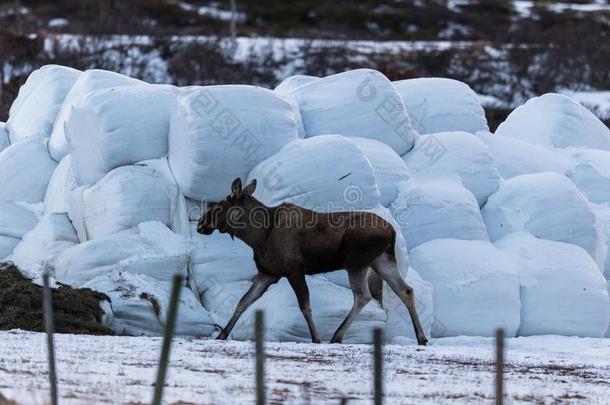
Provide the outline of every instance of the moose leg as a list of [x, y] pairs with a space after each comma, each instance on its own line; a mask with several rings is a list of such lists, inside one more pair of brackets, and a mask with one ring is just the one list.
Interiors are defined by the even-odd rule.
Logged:
[[249, 290], [244, 295], [237, 306], [231, 319], [216, 339], [219, 340], [226, 340], [240, 317], [245, 310], [265, 293], [269, 286], [277, 282], [279, 278], [271, 276], [258, 272]]
[[307, 323], [313, 343], [320, 343], [320, 339], [313, 318], [310, 303], [310, 299], [308, 287], [304, 275], [301, 274], [288, 278], [289, 282], [293, 289], [296, 295], [300, 309]]
[[417, 340], [419, 345], [426, 345], [427, 340], [420, 323], [415, 304], [413, 288], [408, 285], [402, 278], [399, 272], [395, 259], [384, 253], [374, 261], [373, 267], [383, 280], [387, 282], [390, 287], [406, 306], [409, 312], [414, 328]]
[[368, 285], [368, 281], [367, 277], [368, 267], [357, 270], [348, 269], [349, 280], [353, 295], [354, 301], [352, 309], [337, 330], [330, 341], [330, 343], [341, 343], [344, 335], [353, 321], [367, 304], [371, 301], [372, 297]]

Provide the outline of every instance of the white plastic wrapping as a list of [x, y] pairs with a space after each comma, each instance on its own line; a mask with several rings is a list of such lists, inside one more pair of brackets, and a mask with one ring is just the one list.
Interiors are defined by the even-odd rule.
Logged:
[[140, 164], [120, 167], [111, 171], [102, 179], [94, 185], [88, 188], [84, 186], [73, 189], [69, 193], [69, 215], [77, 230], [81, 241], [105, 237], [147, 221], [159, 221], [179, 232], [178, 224], [185, 215], [181, 210], [180, 202], [181, 196], [175, 184], [159, 170], [148, 165]]
[[444, 78], [417, 78], [392, 82], [404, 103], [414, 129], [423, 134], [450, 131], [464, 131], [473, 133], [488, 129], [484, 110], [480, 103], [477, 95], [467, 84], [456, 80]]
[[454, 179], [462, 182], [464, 186], [472, 192], [481, 206], [486, 202], [488, 197], [497, 190], [501, 178], [498, 172], [488, 147], [474, 135], [464, 132], [445, 132], [419, 136], [412, 151], [403, 157], [409, 170], [414, 178], [425, 180]]
[[0, 152], [0, 201], [22, 201], [30, 203], [42, 202], [50, 179], [57, 165], [55, 161], [49, 156], [46, 144], [46, 139], [37, 137], [17, 142]]
[[64, 126], [69, 117], [73, 107], [84, 97], [88, 94], [98, 90], [127, 85], [143, 85], [146, 83], [118, 73], [97, 69], [92, 69], [84, 72], [80, 75], [68, 93], [55, 120], [48, 144], [49, 151], [51, 155], [56, 161], [60, 161], [64, 156], [70, 153], [70, 148], [65, 136], [64, 130]]
[[274, 90], [279, 93], [286, 96], [290, 95], [293, 90], [303, 85], [320, 79], [314, 76], [304, 75], [294, 75], [286, 78], [280, 83], [276, 86]]
[[[82, 286], [104, 293], [110, 297], [113, 314], [113, 321], [111, 327], [116, 333], [138, 336], [158, 336], [163, 335], [167, 319], [172, 283], [167, 281], [160, 281], [142, 274], [122, 273], [116, 271], [99, 276]], [[215, 324], [209, 313], [200, 305], [192, 291], [183, 287], [179, 298], [178, 311], [175, 333], [179, 336], [208, 337], [214, 332]]]
[[190, 245], [188, 240], [170, 230], [163, 224], [156, 222], [149, 222], [105, 238], [84, 242], [63, 251], [49, 264], [53, 266], [56, 278], [60, 282], [76, 286], [80, 286], [98, 276], [107, 274], [115, 270], [122, 272], [141, 273], [160, 281], [171, 281], [175, 274], [182, 274], [186, 279]]
[[488, 132], [480, 132], [476, 135], [487, 145], [495, 163], [499, 173], [505, 180], [520, 175], [538, 173], [549, 171], [555, 172], [563, 175], [571, 164], [568, 157], [551, 148], [547, 148], [506, 136], [495, 135]]
[[0, 122], [0, 152], [5, 149], [10, 145], [10, 141], [8, 131], [6, 128], [6, 124], [4, 122]]
[[380, 193], [381, 199], [380, 201], [383, 206], [387, 206], [397, 197], [398, 191], [398, 185], [409, 180], [411, 176], [405, 163], [395, 151], [387, 145], [373, 139], [354, 137], [352, 139], [362, 150], [372, 166]]
[[19, 267], [20, 271], [27, 273], [30, 277], [34, 278], [41, 275], [47, 261], [52, 261], [54, 257], [63, 251], [79, 243], [75, 230], [68, 218], [66, 214], [51, 214], [43, 216], [35, 227], [27, 233], [15, 248], [11, 260]]
[[495, 241], [510, 233], [526, 230], [538, 238], [558, 241], [575, 244], [586, 250], [601, 268], [607, 255], [602, 233], [598, 228], [595, 217], [589, 203], [568, 178], [551, 172], [535, 174], [518, 176], [505, 181], [482, 209], [481, 213], [486, 224], [491, 241]]
[[255, 165], [279, 151], [284, 145], [298, 138], [298, 110], [284, 97], [272, 91], [258, 87], [242, 85], [225, 85], [221, 86], [195, 87], [181, 89], [172, 114], [170, 133], [169, 164], [182, 191], [187, 197], [198, 200], [219, 201], [224, 198], [231, 183], [237, 177], [244, 179]]
[[456, 181], [428, 181], [426, 182], [411, 182], [401, 185], [397, 199], [390, 205], [390, 209], [406, 240], [408, 248], [412, 249], [428, 241], [441, 238], [450, 239], [479, 240], [488, 241], [487, 231], [479, 210], [478, 204], [472, 193]]
[[[257, 186], [254, 196], [270, 207], [285, 202], [290, 202], [311, 209], [327, 212], [371, 208], [379, 204], [380, 196], [371, 164], [357, 144], [348, 138], [336, 135], [326, 135], [291, 142], [274, 155], [257, 165], [248, 176], [248, 180], [257, 179]], [[225, 195], [229, 194], [229, 185], [227, 185]]]
[[438, 239], [426, 243], [410, 251], [411, 264], [424, 279], [432, 284], [434, 301], [434, 320], [432, 337], [440, 337], [466, 335], [481, 336], [494, 336], [497, 328], [503, 328], [508, 337], [516, 336], [520, 323], [519, 269], [517, 264], [508, 256], [493, 246], [490, 242]]
[[350, 137], [363, 137], [375, 139], [392, 147], [401, 156], [412, 148], [416, 132], [412, 128], [409, 116], [400, 97], [391, 82], [380, 72], [368, 69], [358, 69], [321, 78], [296, 87], [288, 92], [298, 103], [307, 137], [329, 134], [340, 134]]
[[11, 143], [30, 137], [37, 137], [44, 138], [50, 136], [57, 115], [68, 93], [82, 72], [68, 67], [55, 65], [46, 65], [32, 72], [24, 85], [20, 88], [18, 96], [12, 105], [9, 114], [9, 118], [6, 124], [10, 137]]
[[46, 190], [44, 200], [45, 213], [51, 214], [68, 213], [68, 199], [70, 191], [77, 187], [72, 170], [71, 161], [71, 155], [67, 154], [59, 163], [53, 173]]
[[514, 258], [520, 266], [521, 325], [518, 332], [521, 336], [550, 334], [555, 335], [590, 337], [603, 337], [607, 329], [610, 316], [610, 305], [606, 281], [590, 256], [581, 247], [560, 242], [539, 239], [524, 233], [508, 235], [495, 243], [497, 247]]
[[38, 221], [36, 215], [29, 209], [18, 204], [11, 202], [0, 201], [0, 259], [3, 259], [10, 255], [23, 236], [35, 227]]
[[610, 150], [610, 129], [601, 122], [595, 115], [582, 105], [567, 96], [553, 93], [549, 93], [542, 96], [529, 99], [526, 103], [515, 109], [499, 127], [496, 131], [496, 135], [511, 137], [542, 146], [559, 148], [576, 147], [586, 147], [605, 150]]
[[72, 163], [76, 180], [81, 185], [93, 184], [114, 168], [148, 159], [162, 158], [168, 151], [169, 115], [175, 100], [174, 87], [165, 85], [144, 85], [142, 86], [123, 86], [95, 91], [79, 99], [72, 107], [68, 118], [65, 123], [65, 135], [71, 147], [72, 153]]
[[610, 203], [610, 151], [604, 151], [592, 149], [576, 149], [566, 153], [571, 159], [571, 166], [567, 173], [568, 176], [577, 187], [587, 198], [590, 202], [599, 204]]

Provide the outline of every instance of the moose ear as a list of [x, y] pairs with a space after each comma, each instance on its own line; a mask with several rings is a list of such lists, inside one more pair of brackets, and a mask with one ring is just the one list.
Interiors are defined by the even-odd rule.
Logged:
[[257, 183], [256, 179], [253, 179], [250, 183], [243, 188], [242, 193], [248, 195], [252, 195], [256, 188]]
[[242, 185], [241, 180], [240, 178], [236, 178], [233, 182], [231, 188], [231, 190], [232, 194], [236, 194], [240, 193], [242, 189]]

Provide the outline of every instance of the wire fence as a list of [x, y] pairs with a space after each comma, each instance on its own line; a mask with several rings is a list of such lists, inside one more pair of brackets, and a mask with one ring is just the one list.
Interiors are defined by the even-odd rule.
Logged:
[[[170, 363], [170, 354], [172, 341], [174, 337], [181, 289], [184, 281], [182, 275], [176, 275], [174, 278], [162, 344], [159, 363], [157, 369], [157, 374], [151, 405], [158, 405], [162, 404], [165, 381]], [[58, 405], [58, 394], [56, 362], [53, 333], [54, 333], [52, 290], [49, 280], [49, 276], [46, 272], [43, 276], [43, 308], [45, 328], [47, 336], [47, 344], [50, 394], [50, 404]], [[255, 400], [257, 405], [267, 405], [267, 391], [265, 381], [265, 321], [263, 311], [257, 310], [255, 316]], [[373, 332], [373, 405], [382, 405], [384, 401], [383, 347], [384, 343], [383, 331], [377, 327]], [[504, 387], [504, 360], [505, 350], [504, 343], [505, 335], [503, 330], [499, 329], [496, 333], [495, 350], [495, 404], [503, 405], [505, 396]], [[349, 403], [349, 399], [344, 397], [339, 400], [338, 404], [344, 405]]]

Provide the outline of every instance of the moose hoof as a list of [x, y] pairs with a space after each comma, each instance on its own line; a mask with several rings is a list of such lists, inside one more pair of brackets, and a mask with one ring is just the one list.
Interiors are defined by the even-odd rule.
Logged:
[[316, 344], [320, 344], [321, 342], [321, 340], [319, 339], [312, 339], [312, 343]]
[[338, 344], [342, 343], [342, 339], [337, 338], [333, 337], [330, 341], [329, 343], [334, 344]]
[[227, 335], [226, 335], [223, 333], [222, 333], [218, 335], [215, 340], [227, 340]]
[[421, 346], [426, 346], [428, 342], [427, 338], [423, 337], [425, 338], [418, 339], [418, 345]]

